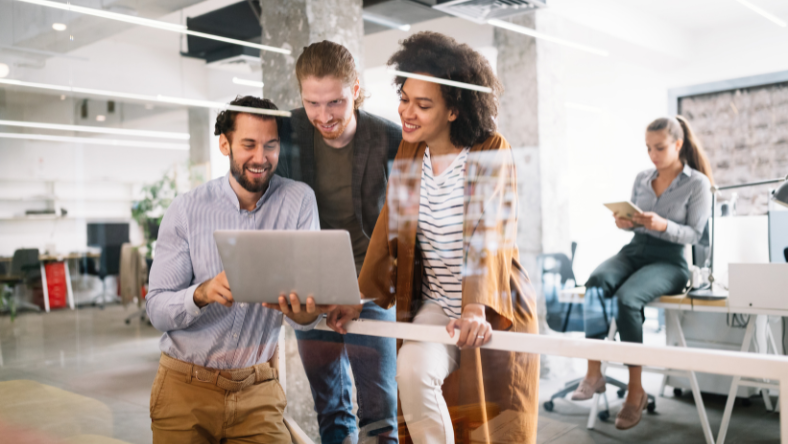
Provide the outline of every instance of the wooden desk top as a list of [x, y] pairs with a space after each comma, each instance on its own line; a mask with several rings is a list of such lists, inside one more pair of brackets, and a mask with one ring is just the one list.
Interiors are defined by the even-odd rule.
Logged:
[[[43, 262], [50, 261], [59, 261], [75, 259], [81, 259], [85, 257], [92, 258], [100, 258], [100, 253], [94, 252], [84, 252], [80, 253], [59, 254], [55, 255], [43, 254], [39, 256], [39, 260]], [[0, 262], [11, 262], [13, 258], [11, 257], [0, 257]]]
[[[667, 309], [723, 313], [733, 313], [763, 315], [784, 316], [788, 317], [788, 311], [784, 310], [780, 310], [757, 308], [741, 308], [731, 309], [728, 305], [728, 299], [712, 300], [693, 299], [684, 294], [679, 295], [666, 295], [646, 305], [651, 307]], [[583, 303], [585, 292], [585, 287], [577, 287], [575, 288], [562, 290], [559, 294], [559, 302], [568, 303]]]
[[[727, 299], [715, 300], [703, 300], [690, 298], [685, 294], [669, 295], [663, 296], [647, 305], [651, 305], [656, 303], [663, 304], [668, 304], [691, 307], [695, 306], [716, 307], [727, 308]], [[586, 288], [584, 287], [571, 288], [560, 291], [561, 297], [558, 299], [562, 302], [571, 302], [576, 303], [583, 300]]]

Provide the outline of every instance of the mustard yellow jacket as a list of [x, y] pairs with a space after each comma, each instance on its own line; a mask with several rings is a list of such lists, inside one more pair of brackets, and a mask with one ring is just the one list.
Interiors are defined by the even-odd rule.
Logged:
[[[467, 160], [464, 201], [462, 306], [472, 303], [485, 304], [487, 318], [494, 330], [538, 334], [535, 295], [526, 271], [520, 265], [517, 245], [517, 194], [516, 173], [510, 146], [502, 136], [496, 133], [483, 142], [472, 147]], [[538, 408], [539, 355], [479, 349], [462, 350], [458, 369], [444, 382], [444, 395], [449, 406], [457, 442], [536, 443]], [[421, 304], [421, 257], [416, 239], [419, 209], [420, 183], [425, 143], [415, 144], [402, 141], [395, 159], [387, 191], [387, 199], [373, 232], [359, 280], [360, 291], [385, 309], [396, 304], [397, 322], [410, 322]], [[401, 442], [409, 442], [406, 427], [400, 426]]]

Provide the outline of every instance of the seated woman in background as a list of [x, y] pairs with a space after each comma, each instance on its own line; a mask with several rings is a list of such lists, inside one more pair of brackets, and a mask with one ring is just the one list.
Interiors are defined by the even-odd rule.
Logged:
[[[657, 119], [647, 126], [646, 141], [649, 156], [656, 167], [637, 174], [630, 200], [644, 212], [628, 220], [614, 215], [617, 228], [636, 232], [633, 239], [614, 256], [597, 267], [586, 283], [586, 306], [604, 301], [599, 296], [618, 298], [616, 321], [621, 341], [643, 343], [642, 310], [646, 304], [661, 296], [680, 293], [689, 281], [690, 273], [683, 252], [686, 244], [695, 244], [700, 240], [711, 213], [711, 185], [713, 181], [710, 165], [704, 152], [686, 120], [680, 116]], [[616, 419], [615, 426], [622, 430], [636, 426], [649, 399], [641, 384], [641, 366], [629, 366], [629, 378], [627, 398]], [[572, 396], [573, 400], [584, 400], [605, 391], [605, 380], [599, 361], [589, 361], [587, 375]], [[603, 338], [607, 331], [593, 331], [587, 318], [586, 323], [586, 338]]]
[[[388, 185], [387, 201], [376, 224], [359, 280], [360, 291], [386, 309], [396, 304], [397, 321], [445, 327], [452, 337], [460, 336], [456, 346], [430, 342], [404, 341], [397, 356], [397, 377], [402, 413], [413, 443], [455, 443], [452, 419], [466, 417], [466, 428], [482, 429], [478, 442], [501, 442], [485, 423], [500, 413], [510, 426], [506, 431], [506, 442], [535, 443], [537, 418], [539, 359], [538, 355], [480, 349], [497, 330], [537, 334], [535, 297], [524, 269], [520, 266], [517, 245], [517, 185], [511, 147], [496, 131], [497, 95], [502, 89], [487, 59], [469, 47], [439, 33], [421, 32], [403, 41], [401, 49], [387, 62], [400, 71], [488, 87], [492, 92], [481, 92], [413, 78], [396, 77], [400, 98], [399, 113], [403, 126], [403, 136]], [[328, 316], [328, 325], [343, 334], [345, 322], [358, 317], [358, 307], [342, 307]]]

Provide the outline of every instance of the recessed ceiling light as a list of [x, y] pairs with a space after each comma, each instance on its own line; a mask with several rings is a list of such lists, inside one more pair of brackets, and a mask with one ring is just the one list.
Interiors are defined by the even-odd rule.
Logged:
[[1, 63], [0, 64], [0, 78], [3, 78], [7, 76], [10, 72], [10, 68], [7, 64]]
[[66, 95], [61, 95], [60, 98], [61, 102], [62, 101], [66, 99]]
[[100, 122], [104, 122], [106, 120], [106, 116], [102, 115], [97, 115], [96, 117], [96, 121]]
[[52, 25], [52, 29], [56, 31], [64, 31], [68, 28], [67, 27], [65, 24], [61, 23], [53, 23]]

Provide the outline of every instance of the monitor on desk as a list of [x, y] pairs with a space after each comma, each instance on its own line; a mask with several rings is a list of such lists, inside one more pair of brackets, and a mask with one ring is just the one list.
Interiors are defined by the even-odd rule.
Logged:
[[715, 218], [715, 226], [713, 259], [715, 280], [724, 286], [728, 286], [729, 278], [729, 264], [736, 263], [764, 264], [769, 263], [769, 223], [765, 214], [755, 216], [739, 216], [719, 217]]
[[87, 242], [88, 246], [95, 247], [118, 246], [129, 242], [129, 223], [87, 223]]

